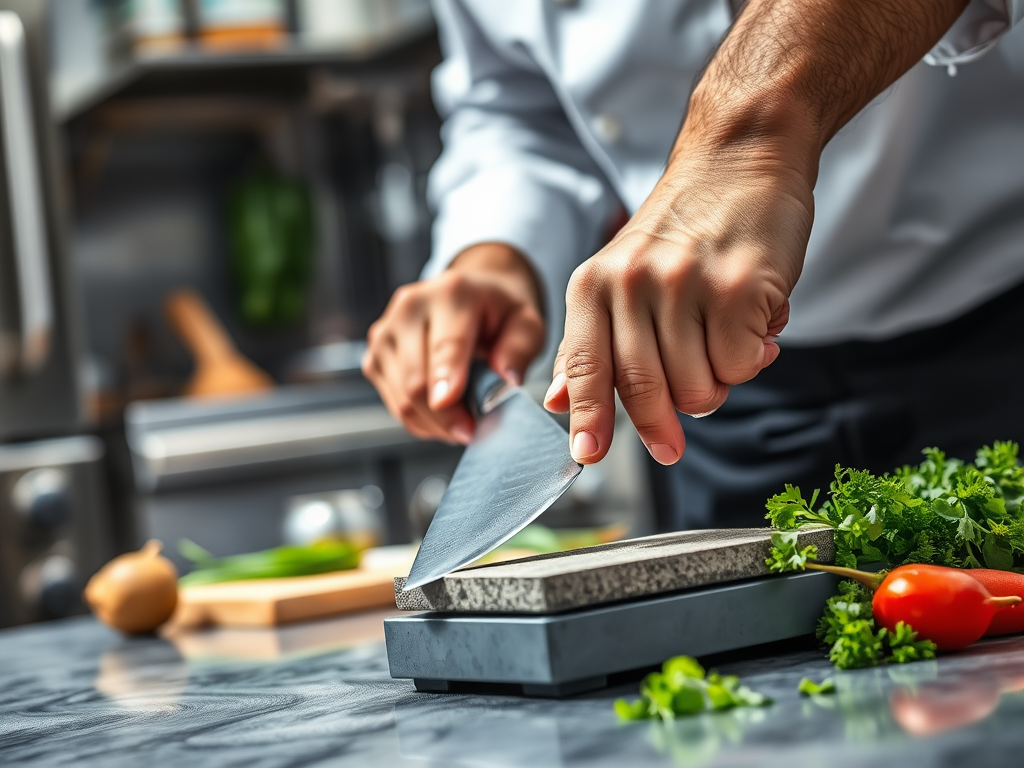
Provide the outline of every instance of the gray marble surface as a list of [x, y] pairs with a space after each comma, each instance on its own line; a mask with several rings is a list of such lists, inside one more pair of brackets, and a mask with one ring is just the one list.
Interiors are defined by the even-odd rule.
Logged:
[[799, 698], [795, 687], [804, 675], [820, 680], [831, 670], [817, 651], [793, 650], [722, 663], [721, 670], [737, 673], [752, 687], [776, 698], [773, 706], [679, 720], [674, 724], [618, 724], [610, 706], [614, 696], [633, 693], [636, 684], [564, 701], [533, 700], [502, 696], [418, 694], [408, 682], [390, 680], [382, 643], [356, 641], [375, 636], [358, 617], [275, 632], [191, 638], [176, 645], [157, 638], [125, 640], [85, 618], [0, 633], [0, 765], [155, 768], [159, 766], [277, 768], [308, 766], [710, 766], [886, 766], [1006, 766], [1020, 764], [1024, 739], [1024, 638], [994, 641], [936, 662], [840, 674], [838, 695], [812, 700]]
[[[766, 559], [771, 549], [769, 528], [698, 530], [660, 534], [559, 553], [543, 555], [462, 570], [419, 588], [404, 591], [405, 578], [396, 579], [396, 604], [401, 610], [551, 614], [586, 607], [767, 575]], [[797, 536], [801, 546], [816, 545], [819, 562], [834, 562], [833, 532], [829, 529], [801, 531]]]

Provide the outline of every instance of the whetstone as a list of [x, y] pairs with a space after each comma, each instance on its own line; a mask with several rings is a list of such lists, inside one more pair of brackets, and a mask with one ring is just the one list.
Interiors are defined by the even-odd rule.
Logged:
[[[770, 528], [687, 531], [657, 535], [554, 554], [460, 570], [423, 587], [403, 592], [405, 578], [395, 578], [396, 605], [403, 610], [521, 614], [553, 614], [585, 607], [669, 593], [694, 588], [765, 576], [769, 573], [765, 561], [770, 551]], [[823, 563], [834, 563], [833, 530], [824, 528], [799, 533], [799, 546], [817, 545], [817, 559]]]

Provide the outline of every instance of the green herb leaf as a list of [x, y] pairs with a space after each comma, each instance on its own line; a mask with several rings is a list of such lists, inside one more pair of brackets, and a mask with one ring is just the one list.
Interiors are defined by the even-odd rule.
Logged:
[[800, 681], [798, 689], [800, 694], [807, 696], [825, 695], [834, 693], [837, 690], [833, 679], [828, 678], [819, 683], [815, 683], [811, 678], [804, 678]]
[[809, 545], [802, 548], [798, 547], [798, 531], [785, 532], [774, 531], [770, 534], [772, 546], [771, 552], [766, 561], [770, 573], [781, 573], [805, 570], [807, 560], [817, 558], [817, 546]]
[[638, 699], [631, 702], [624, 699], [617, 699], [614, 703], [614, 709], [619, 718], [625, 721], [636, 721], [646, 719], [649, 715], [649, 708], [647, 702], [643, 699]]
[[695, 659], [685, 656], [669, 658], [662, 666], [662, 672], [651, 673], [645, 677], [640, 686], [641, 698], [634, 703], [621, 699], [614, 702], [615, 711], [624, 722], [658, 717], [668, 722], [676, 717], [692, 715], [709, 710], [719, 711], [741, 706], [762, 706], [772, 703], [769, 698], [740, 685], [739, 678], [733, 675], [721, 675], [714, 671], [707, 673]]

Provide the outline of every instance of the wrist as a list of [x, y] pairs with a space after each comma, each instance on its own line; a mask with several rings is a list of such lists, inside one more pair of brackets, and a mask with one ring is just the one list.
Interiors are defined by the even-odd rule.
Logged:
[[539, 278], [527, 259], [518, 250], [504, 243], [481, 243], [469, 247], [454, 258], [447, 269], [467, 275], [498, 279], [506, 283], [510, 283], [530, 301], [543, 314], [542, 288]]
[[786, 88], [780, 83], [771, 83], [767, 87], [733, 92], [724, 98], [705, 78], [692, 94], [686, 119], [670, 154], [668, 165], [670, 169], [695, 157], [703, 157], [719, 166], [761, 170], [789, 175], [796, 174], [812, 189], [816, 180], [821, 152], [827, 139], [827, 133], [819, 124], [812, 110], [798, 100], [785, 96]]

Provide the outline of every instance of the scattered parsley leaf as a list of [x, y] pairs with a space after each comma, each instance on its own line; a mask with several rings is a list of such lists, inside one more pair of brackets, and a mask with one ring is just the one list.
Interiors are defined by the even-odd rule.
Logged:
[[837, 690], [833, 679], [828, 678], [819, 683], [815, 683], [811, 678], [803, 678], [799, 684], [798, 690], [801, 695], [812, 696], [832, 694]]
[[707, 673], [697, 661], [688, 656], [678, 656], [667, 660], [662, 667], [662, 671], [648, 674], [640, 685], [640, 699], [631, 702], [623, 699], [616, 700], [614, 707], [616, 713], [622, 721], [631, 721], [658, 718], [668, 721], [677, 717], [697, 714], [708, 710], [721, 711], [744, 706], [764, 706], [772, 703], [769, 698], [741, 685], [738, 677], [731, 675], [724, 676], [715, 672]]

